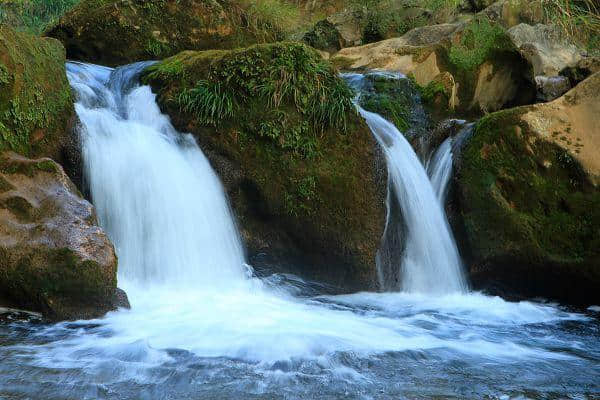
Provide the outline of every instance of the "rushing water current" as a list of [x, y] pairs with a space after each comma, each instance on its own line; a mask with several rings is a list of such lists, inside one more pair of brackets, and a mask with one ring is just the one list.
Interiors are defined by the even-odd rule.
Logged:
[[[78, 98], [76, 108], [80, 120], [87, 183], [101, 223], [115, 244], [119, 257], [119, 284], [128, 294], [132, 309], [113, 311], [101, 319], [48, 325], [29, 321], [0, 322], [0, 399], [323, 399], [482, 398], [497, 399], [596, 398], [600, 395], [600, 329], [595, 308], [583, 314], [540, 302], [514, 302], [466, 291], [461, 281], [451, 288], [442, 282], [441, 290], [333, 295], [322, 285], [282, 273], [259, 278], [245, 261], [242, 247], [219, 180], [193, 139], [174, 130], [167, 117], [161, 114], [150, 88], [135, 83], [145, 63], [114, 69], [69, 62], [67, 75]], [[452, 164], [449, 144], [431, 159], [429, 171], [433, 185], [412, 150], [406, 149], [402, 138], [393, 136], [388, 142], [399, 145], [407, 158], [389, 169], [400, 186], [397, 191], [411, 191], [401, 186], [414, 179], [427, 181], [424, 200], [402, 207], [408, 225], [424, 223], [435, 208], [437, 229], [448, 229], [440, 203]], [[369, 123], [382, 125], [389, 135], [400, 135], [387, 121], [363, 111]], [[423, 266], [416, 251], [411, 262]]]

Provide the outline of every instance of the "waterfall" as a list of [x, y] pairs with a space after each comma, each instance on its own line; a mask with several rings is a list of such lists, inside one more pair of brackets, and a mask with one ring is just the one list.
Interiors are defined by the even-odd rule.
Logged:
[[[443, 203], [452, 167], [451, 140], [445, 141], [430, 162], [431, 172], [431, 180], [414, 150], [398, 129], [391, 123], [379, 115], [358, 107], [360, 113], [367, 123], [384, 152], [387, 163], [390, 183], [390, 191], [393, 195], [388, 196], [388, 202], [398, 202], [397, 206], [403, 219], [403, 224], [405, 240], [402, 256], [397, 259], [384, 260], [386, 264], [390, 264], [400, 277], [396, 281], [379, 283], [386, 289], [420, 293], [443, 294], [467, 291], [467, 286], [463, 273], [460, 257], [443, 209]], [[359, 92], [358, 103], [360, 100], [360, 93], [365, 87], [364, 77], [359, 74], [346, 74], [345, 79]], [[388, 203], [388, 220], [385, 235], [401, 236], [395, 232], [391, 232], [390, 210], [395, 209]], [[387, 275], [379, 271], [380, 280]], [[399, 76], [394, 79], [404, 79]]]
[[377, 114], [360, 109], [360, 113], [364, 118], [383, 149], [387, 162], [389, 176], [401, 208], [406, 230], [406, 242], [403, 257], [398, 262], [402, 277], [399, 289], [410, 292], [441, 294], [467, 290], [459, 254], [441, 204], [423, 166], [411, 146], [394, 125]]
[[453, 161], [452, 154], [452, 138], [448, 137], [441, 144], [429, 160], [426, 167], [430, 180], [440, 203], [443, 207], [445, 202], [448, 190], [448, 184], [451, 178]]
[[161, 113], [149, 87], [137, 85], [138, 76], [149, 63], [137, 63], [114, 70], [89, 64], [67, 63], [68, 79], [77, 95], [76, 111], [81, 122], [80, 129], [83, 153], [85, 178], [98, 213], [100, 223], [114, 243], [119, 257], [119, 279], [140, 284], [202, 285], [214, 287], [233, 286], [246, 280], [243, 249], [220, 182], [206, 158], [190, 135], [182, 135], [175, 131], [167, 117]]

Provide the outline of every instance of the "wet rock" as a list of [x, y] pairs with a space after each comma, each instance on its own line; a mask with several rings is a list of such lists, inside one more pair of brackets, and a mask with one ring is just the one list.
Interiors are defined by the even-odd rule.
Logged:
[[3, 300], [14, 306], [43, 313], [45, 317], [56, 320], [98, 317], [117, 307], [128, 305], [126, 295], [116, 288], [117, 259], [112, 245], [104, 232], [98, 227], [93, 206], [83, 198], [58, 164], [47, 158], [31, 160], [10, 152], [3, 152], [0, 157], [0, 290]]
[[537, 96], [538, 100], [543, 101], [551, 101], [559, 97], [568, 91], [571, 87], [570, 83], [568, 78], [563, 76], [536, 76], [535, 80], [537, 88]]
[[568, 78], [570, 83], [571, 87], [573, 87], [585, 79], [589, 76], [595, 73], [600, 72], [600, 57], [585, 57], [577, 62], [577, 64], [568, 66], [561, 70], [560, 75]]

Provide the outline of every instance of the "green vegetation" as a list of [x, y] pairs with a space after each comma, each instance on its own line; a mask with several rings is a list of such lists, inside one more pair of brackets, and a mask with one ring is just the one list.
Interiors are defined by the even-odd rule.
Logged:
[[486, 18], [476, 18], [470, 22], [463, 32], [460, 43], [451, 47], [449, 53], [449, 61], [458, 69], [464, 71], [472, 71], [479, 67], [484, 61], [493, 59], [494, 55], [506, 51], [510, 51], [515, 48], [503, 28], [499, 25], [491, 22]]
[[365, 110], [378, 113], [393, 123], [401, 131], [405, 131], [409, 128], [410, 114], [415, 104], [413, 96], [415, 90], [405, 86], [410, 81], [393, 79], [377, 75], [367, 76], [373, 85], [373, 90], [361, 96], [360, 103]]
[[584, 47], [586, 47], [591, 53], [600, 54], [600, 5], [593, 0], [540, 0], [546, 21], [558, 25], [566, 35]]
[[[202, 53], [189, 57], [190, 53], [183, 53], [148, 69], [147, 80], [166, 78], [185, 77], [185, 72], [181, 67], [186, 62], [206, 63], [205, 78], [185, 86], [174, 100], [185, 112], [192, 113], [201, 125], [218, 125], [230, 119], [244, 119], [243, 115], [255, 106], [262, 110], [260, 119], [248, 121], [250, 130], [257, 136], [271, 140], [283, 149], [290, 149], [302, 155], [313, 155], [314, 139], [308, 134], [335, 128], [345, 132], [347, 124], [347, 115], [355, 109], [352, 103], [353, 93], [329, 65], [313, 50], [302, 44], [290, 43], [281, 43], [272, 45], [257, 45], [247, 49], [224, 52], [215, 51]], [[299, 119], [288, 111], [290, 107], [300, 113]]]
[[286, 38], [289, 34], [297, 30], [301, 23], [301, 18], [299, 9], [297, 3], [293, 2], [287, 2], [283, 0], [242, 0], [241, 7], [244, 14], [244, 19], [247, 28], [256, 35], [261, 43], [282, 40]]
[[474, 135], [464, 152], [461, 163], [460, 184], [462, 194], [468, 207], [464, 215], [466, 229], [476, 255], [484, 260], [509, 254], [516, 259], [526, 260], [532, 264], [555, 263], [577, 263], [597, 257], [600, 246], [600, 192], [588, 182], [578, 163], [564, 150], [549, 142], [533, 137], [526, 124], [520, 121], [521, 109], [517, 108], [491, 114], [481, 119], [477, 124]]
[[13, 27], [18, 30], [38, 34], [42, 33], [48, 26], [54, 23], [66, 12], [81, 0], [0, 0], [0, 24], [6, 24]]

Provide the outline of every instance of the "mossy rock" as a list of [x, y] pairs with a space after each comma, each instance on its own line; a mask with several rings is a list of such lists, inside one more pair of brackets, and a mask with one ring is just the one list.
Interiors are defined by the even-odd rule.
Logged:
[[428, 139], [432, 125], [429, 114], [423, 104], [419, 86], [411, 79], [379, 73], [370, 73], [365, 76], [365, 84], [359, 101], [361, 106], [368, 111], [377, 113], [393, 123], [398, 128], [417, 151], [426, 153], [428, 149]]
[[230, 51], [184, 52], [148, 68], [142, 79], [158, 93], [159, 104], [181, 131], [189, 131], [194, 135], [223, 181], [253, 262], [261, 252], [281, 265], [290, 264], [306, 276], [327, 280], [350, 289], [371, 287], [375, 279], [375, 259], [385, 222], [385, 165], [369, 129], [359, 117], [352, 103], [353, 93], [314, 49], [298, 43], [277, 43]]
[[476, 286], [494, 290], [500, 289], [505, 294], [520, 294], [553, 298], [577, 304], [597, 304], [600, 299], [598, 288], [600, 284], [600, 190], [592, 184], [579, 163], [568, 151], [549, 140], [550, 132], [537, 132], [527, 121], [525, 114], [532, 111], [532, 107], [521, 107], [491, 114], [480, 120], [460, 159], [458, 178], [458, 196], [467, 243], [462, 247], [471, 267], [471, 275]]
[[241, 2], [233, 0], [84, 0], [62, 17], [57, 25], [48, 30], [47, 35], [58, 39], [66, 46], [68, 58], [114, 66], [144, 60], [166, 58], [184, 50], [228, 49], [264, 41], [281, 39], [281, 32], [268, 21], [249, 15]]
[[5, 26], [0, 26], [0, 151], [11, 150], [27, 156], [48, 156], [61, 162], [71, 139], [69, 132], [72, 119], [74, 115], [73, 102], [65, 70], [65, 51], [59, 41], [49, 38], [40, 38], [29, 34], [17, 32]]
[[98, 227], [95, 211], [92, 205], [83, 198], [58, 164], [48, 158], [29, 159], [10, 152], [2, 152], [0, 156], [0, 257], [0, 289], [2, 305], [42, 312], [46, 318], [57, 320], [99, 317], [119, 306], [127, 306], [126, 296], [116, 287], [117, 258], [113, 247], [105, 233]]

